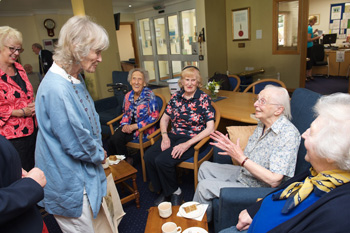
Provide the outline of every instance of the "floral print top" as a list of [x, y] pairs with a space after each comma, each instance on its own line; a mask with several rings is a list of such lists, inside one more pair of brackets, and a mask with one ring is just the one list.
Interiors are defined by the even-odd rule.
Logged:
[[0, 134], [9, 139], [13, 139], [31, 135], [34, 131], [34, 121], [33, 117], [19, 117], [11, 116], [13, 110], [20, 109], [25, 107], [34, 100], [33, 92], [33, 88], [29, 80], [23, 67], [18, 63], [14, 63], [14, 65], [26, 85], [27, 93], [25, 93], [17, 83], [9, 76], [2, 70], [0, 68]]
[[[129, 92], [125, 95], [123, 106], [124, 115], [123, 116], [120, 123], [121, 126], [125, 125], [129, 125], [133, 123], [133, 119], [137, 124], [139, 129], [149, 124], [154, 122], [158, 119], [159, 115], [159, 110], [155, 94], [153, 92], [150, 88], [144, 87], [138, 99], [134, 102], [134, 92], [133, 90]], [[147, 138], [147, 136], [154, 132], [157, 126], [154, 126], [144, 131], [143, 138], [145, 141]], [[137, 129], [134, 133], [134, 139], [137, 139], [139, 136], [139, 132]]]
[[206, 128], [206, 123], [210, 121], [215, 119], [214, 109], [211, 104], [211, 100], [209, 96], [201, 90], [197, 89], [192, 99], [188, 99], [188, 100], [184, 98], [184, 90], [179, 91], [173, 94], [166, 108], [165, 113], [170, 116], [172, 125], [171, 129], [171, 133], [178, 135], [180, 134], [189, 136], [194, 137]]

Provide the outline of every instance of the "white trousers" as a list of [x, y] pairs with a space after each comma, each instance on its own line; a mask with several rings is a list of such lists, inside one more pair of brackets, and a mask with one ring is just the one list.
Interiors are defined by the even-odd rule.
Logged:
[[220, 193], [220, 189], [226, 187], [247, 187], [236, 180], [239, 176], [240, 168], [241, 167], [230, 164], [221, 164], [205, 161], [200, 167], [198, 174], [198, 182], [197, 188], [194, 195], [193, 201], [195, 201], [204, 204], [208, 204], [207, 215], [208, 222], [212, 221], [212, 199], [219, 197]]
[[88, 200], [88, 198], [86, 194], [84, 194], [83, 201], [83, 205], [82, 214], [79, 218], [66, 217], [58, 215], [54, 215], [55, 218], [61, 229], [63, 233], [94, 233], [94, 230], [92, 222], [93, 216], [90, 204]]

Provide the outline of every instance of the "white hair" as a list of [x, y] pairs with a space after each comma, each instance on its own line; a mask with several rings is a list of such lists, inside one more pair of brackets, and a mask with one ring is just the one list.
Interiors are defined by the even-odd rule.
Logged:
[[271, 97], [274, 101], [275, 102], [282, 106], [283, 106], [284, 110], [283, 109], [283, 114], [286, 118], [290, 120], [292, 119], [290, 103], [290, 98], [288, 92], [285, 88], [273, 85], [270, 84], [265, 86], [264, 90], [271, 89], [272, 89], [275, 91], [276, 95], [272, 95]]
[[105, 29], [101, 26], [92, 21], [88, 16], [74, 16], [69, 19], [63, 26], [60, 32], [58, 41], [53, 58], [57, 62], [62, 65], [65, 70], [70, 70], [73, 64], [81, 62], [90, 52], [91, 50], [100, 51], [106, 50], [109, 46], [109, 42], [108, 35]]
[[327, 96], [324, 96], [319, 99], [314, 108], [316, 115], [322, 118], [323, 125], [319, 132], [315, 136], [314, 142], [315, 148], [314, 148], [317, 155], [323, 158], [335, 161], [336, 165], [342, 170], [350, 171], [350, 95], [343, 93], [338, 93]]

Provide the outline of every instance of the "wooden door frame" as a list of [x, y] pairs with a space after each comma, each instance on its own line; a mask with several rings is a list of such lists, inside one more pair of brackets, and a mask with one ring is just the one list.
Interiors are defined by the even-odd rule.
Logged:
[[301, 34], [301, 38], [300, 36], [301, 41], [300, 46], [301, 46], [300, 59], [300, 72], [299, 87], [305, 87], [306, 75], [306, 67], [307, 47], [307, 27], [308, 23], [309, 7], [309, 0], [304, 0], [306, 1], [300, 1], [300, 6], [298, 6], [302, 8], [302, 13], [300, 17], [302, 27]]

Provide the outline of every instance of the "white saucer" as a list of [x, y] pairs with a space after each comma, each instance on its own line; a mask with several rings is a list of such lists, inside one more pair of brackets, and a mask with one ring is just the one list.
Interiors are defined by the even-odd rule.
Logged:
[[[179, 211], [182, 216], [186, 218], [196, 218], [202, 215], [204, 210], [202, 206], [203, 205], [198, 205], [200, 203], [196, 202], [193, 202], [193, 201], [191, 202], [187, 202], [181, 205]], [[186, 210], [185, 212], [184, 207], [186, 207], [192, 205], [197, 203], [197, 210], [186, 213]]]
[[208, 233], [206, 230], [200, 227], [191, 227], [186, 229], [182, 232], [185, 233], [190, 233], [188, 232], [197, 233]]

